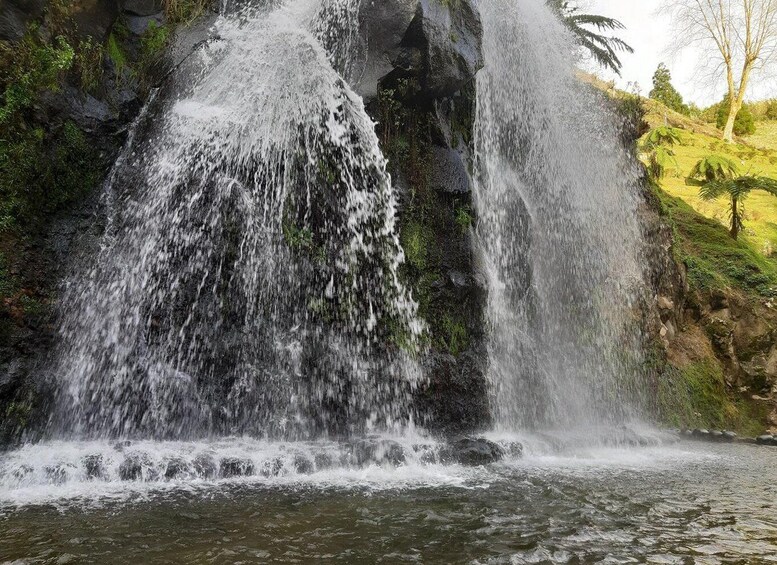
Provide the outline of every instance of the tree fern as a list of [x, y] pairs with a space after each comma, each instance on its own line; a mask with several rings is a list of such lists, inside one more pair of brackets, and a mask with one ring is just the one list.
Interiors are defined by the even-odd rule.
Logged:
[[548, 0], [549, 6], [555, 11], [583, 48], [589, 51], [598, 64], [615, 72], [619, 75], [622, 65], [617, 52], [634, 53], [632, 47], [618, 37], [606, 35], [606, 32], [626, 29], [624, 25], [618, 20], [599, 15], [579, 13], [579, 8], [566, 0]]
[[686, 184], [693, 186], [703, 186], [705, 183], [735, 178], [740, 174], [738, 165], [734, 160], [718, 155], [710, 155], [696, 163], [686, 179]]
[[777, 180], [770, 178], [746, 175], [736, 178], [730, 178], [706, 182], [700, 186], [700, 196], [705, 200], [714, 200], [726, 194], [730, 199], [729, 210], [731, 235], [735, 240], [744, 226], [744, 214], [743, 201], [752, 190], [760, 190], [777, 197]]

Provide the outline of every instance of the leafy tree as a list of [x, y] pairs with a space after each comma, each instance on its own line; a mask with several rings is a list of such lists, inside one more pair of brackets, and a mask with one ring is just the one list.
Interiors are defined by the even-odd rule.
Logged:
[[642, 148], [646, 156], [648, 172], [654, 179], [658, 180], [664, 177], [668, 168], [672, 167], [676, 168], [679, 166], [672, 148], [674, 145], [678, 145], [682, 142], [678, 129], [666, 126], [662, 126], [652, 130], [645, 138], [642, 144]]
[[714, 200], [725, 195], [730, 199], [729, 209], [730, 223], [730, 236], [736, 240], [744, 225], [744, 210], [743, 201], [752, 190], [761, 190], [777, 196], [777, 180], [769, 178], [746, 175], [735, 178], [729, 178], [705, 182], [700, 189], [700, 196], [705, 200]]
[[662, 103], [672, 110], [687, 115], [690, 109], [684, 104], [681, 94], [671, 85], [671, 73], [664, 63], [660, 63], [653, 76], [653, 88], [649, 94], [649, 97]]
[[[737, 135], [750, 135], [754, 133], [756, 129], [754, 117], [747, 104], [742, 104], [740, 109], [734, 121], [733, 132]], [[724, 127], [728, 118], [730, 106], [729, 96], [726, 96], [718, 107], [716, 122], [717, 127], [720, 129]]]
[[723, 140], [732, 143], [735, 130], [735, 122], [753, 78], [767, 70], [777, 54], [777, 0], [663, 0], [663, 4], [670, 10], [674, 29], [674, 45], [679, 49], [694, 45], [707, 53], [715, 74], [725, 78], [728, 93], [727, 112], [723, 125]]
[[618, 37], [606, 35], [606, 32], [625, 29], [624, 25], [619, 20], [598, 15], [580, 13], [578, 6], [567, 0], [548, 0], [548, 4], [572, 33], [580, 45], [587, 50], [600, 65], [613, 71], [620, 75], [622, 64], [618, 56], [618, 52], [633, 53], [633, 48]]

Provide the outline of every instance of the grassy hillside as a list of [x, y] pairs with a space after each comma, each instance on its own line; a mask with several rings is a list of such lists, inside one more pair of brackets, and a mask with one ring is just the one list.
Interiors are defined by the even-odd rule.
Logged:
[[[777, 178], [777, 122], [759, 122], [757, 133], [734, 144], [727, 144], [720, 139], [718, 131], [711, 125], [681, 115], [652, 100], [646, 100], [644, 104], [647, 122], [651, 128], [666, 124], [681, 129], [682, 144], [674, 148], [678, 167], [668, 170], [665, 178], [661, 180], [661, 186], [669, 195], [680, 198], [703, 216], [727, 225], [729, 218], [728, 202], [725, 198], [710, 202], [700, 199], [698, 187], [685, 185], [685, 177], [699, 160], [713, 154], [726, 156], [736, 161], [743, 173]], [[745, 230], [741, 237], [743, 242], [764, 257], [777, 256], [777, 197], [755, 190], [745, 201]]]

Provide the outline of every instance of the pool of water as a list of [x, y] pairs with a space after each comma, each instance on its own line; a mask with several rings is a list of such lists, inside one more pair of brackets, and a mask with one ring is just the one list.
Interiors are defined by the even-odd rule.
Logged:
[[180, 480], [122, 483], [102, 479], [50, 485], [18, 484], [0, 491], [0, 562], [35, 563], [677, 563], [777, 563], [777, 448], [744, 445], [684, 443], [626, 448], [590, 448], [532, 451], [489, 466], [476, 468], [409, 461], [397, 466], [377, 463], [359, 467], [323, 470], [310, 474], [294, 473], [215, 480]]

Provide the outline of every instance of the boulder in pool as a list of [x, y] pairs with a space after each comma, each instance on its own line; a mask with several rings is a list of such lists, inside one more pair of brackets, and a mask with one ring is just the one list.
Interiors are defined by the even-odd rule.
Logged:
[[443, 462], [453, 462], [468, 466], [476, 466], [485, 465], [499, 461], [504, 457], [505, 452], [500, 446], [493, 442], [484, 438], [463, 438], [453, 442], [444, 448], [440, 455]]
[[243, 459], [235, 457], [225, 457], [220, 462], [219, 470], [221, 478], [230, 478], [242, 476], [250, 476], [255, 474], [255, 467], [252, 461], [248, 459]]

